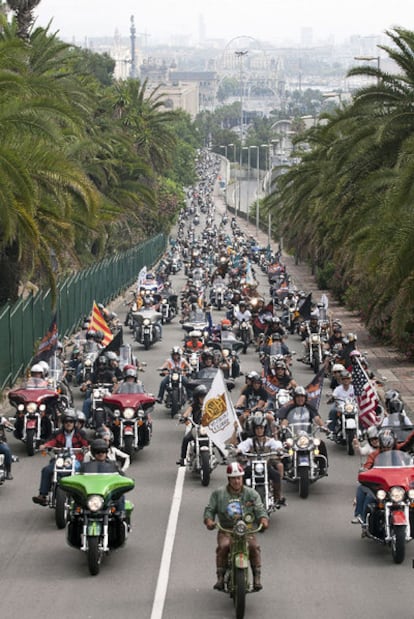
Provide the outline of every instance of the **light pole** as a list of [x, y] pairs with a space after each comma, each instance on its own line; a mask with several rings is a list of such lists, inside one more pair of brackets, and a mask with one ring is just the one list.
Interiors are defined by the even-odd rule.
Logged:
[[256, 145], [252, 145], [248, 148], [251, 149], [257, 149], [257, 156], [256, 160], [257, 172], [257, 178], [256, 199], [256, 235], [258, 234], [259, 224], [259, 201], [260, 179], [260, 147]]
[[247, 176], [246, 191], [246, 218], [248, 224], [249, 222], [249, 194], [250, 172], [250, 147], [246, 146], [242, 146], [242, 150], [247, 150], [248, 154]]
[[223, 148], [225, 153], [225, 157], [227, 160], [227, 151], [228, 145], [220, 145], [219, 148]]
[[[377, 62], [377, 66], [378, 74], [380, 71], [380, 56], [355, 56], [354, 59], [357, 60], [362, 61], [366, 61], [368, 62], [376, 60]], [[380, 80], [379, 75], [377, 75], [377, 85], [379, 84]]]

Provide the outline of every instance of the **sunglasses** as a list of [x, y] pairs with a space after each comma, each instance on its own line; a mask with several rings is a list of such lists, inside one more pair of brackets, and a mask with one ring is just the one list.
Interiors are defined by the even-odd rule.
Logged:
[[100, 451], [95, 451], [95, 455], [101, 454], [105, 454], [108, 452], [105, 450], [106, 451], [102, 450], [98, 450]]

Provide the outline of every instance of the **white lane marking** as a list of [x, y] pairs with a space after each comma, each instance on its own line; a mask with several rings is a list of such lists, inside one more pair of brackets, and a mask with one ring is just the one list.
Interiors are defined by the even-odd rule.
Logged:
[[151, 619], [162, 619], [163, 610], [167, 591], [170, 569], [172, 554], [176, 532], [179, 512], [182, 499], [183, 489], [186, 467], [179, 467], [177, 474], [176, 482], [171, 506], [162, 555], [155, 594], [152, 608]]

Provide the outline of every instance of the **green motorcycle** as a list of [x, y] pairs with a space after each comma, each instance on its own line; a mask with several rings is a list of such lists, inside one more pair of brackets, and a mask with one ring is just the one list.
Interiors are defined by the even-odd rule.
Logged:
[[129, 501], [124, 499], [123, 495], [133, 489], [135, 485], [134, 480], [116, 473], [86, 473], [65, 477], [59, 480], [59, 485], [69, 497], [69, 510], [66, 531], [68, 544], [86, 553], [90, 575], [98, 575], [103, 556], [111, 550], [122, 546], [126, 541], [130, 528], [130, 520], [133, 504]]
[[258, 532], [263, 528], [261, 524], [259, 528], [252, 530], [250, 527], [250, 514], [246, 514], [245, 520], [238, 520], [232, 529], [225, 529], [218, 522], [216, 525], [219, 530], [231, 535], [231, 542], [227, 569], [224, 577], [225, 589], [233, 600], [236, 615], [236, 619], [243, 619], [245, 612], [245, 602], [246, 594], [254, 591], [253, 586], [250, 580], [248, 540], [248, 537]]

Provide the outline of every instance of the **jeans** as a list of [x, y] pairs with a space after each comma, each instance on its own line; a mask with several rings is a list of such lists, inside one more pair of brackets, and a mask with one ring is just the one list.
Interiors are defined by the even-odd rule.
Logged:
[[12, 457], [12, 453], [10, 448], [8, 444], [4, 442], [0, 442], [0, 454], [4, 454], [4, 466], [5, 470], [7, 473], [11, 471]]
[[[163, 400], [165, 392], [166, 389], [169, 381], [169, 377], [168, 375], [164, 377], [160, 383], [158, 397], [161, 400]], [[181, 380], [183, 388], [187, 391], [188, 381], [183, 375], [181, 378]]]
[[364, 485], [360, 484], [357, 489], [356, 496], [356, 502], [354, 514], [356, 516], [360, 516], [365, 523], [368, 508], [370, 503], [374, 503], [376, 499], [374, 494], [371, 489]]

